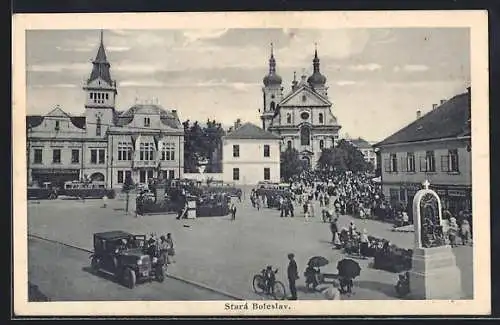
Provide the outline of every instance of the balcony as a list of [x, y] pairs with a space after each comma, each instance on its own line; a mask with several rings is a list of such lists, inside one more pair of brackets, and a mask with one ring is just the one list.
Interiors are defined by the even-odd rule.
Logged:
[[145, 161], [135, 160], [133, 164], [134, 168], [156, 168], [158, 165], [158, 163], [154, 160]]

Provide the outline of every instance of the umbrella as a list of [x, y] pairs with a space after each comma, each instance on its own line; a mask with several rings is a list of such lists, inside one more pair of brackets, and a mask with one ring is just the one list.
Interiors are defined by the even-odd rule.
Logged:
[[357, 262], [351, 259], [344, 259], [340, 261], [339, 261], [337, 265], [337, 269], [339, 273], [339, 276], [352, 279], [360, 275], [361, 268]]
[[326, 265], [329, 264], [329, 261], [325, 258], [321, 256], [314, 256], [309, 260], [308, 265], [314, 267], [321, 267]]

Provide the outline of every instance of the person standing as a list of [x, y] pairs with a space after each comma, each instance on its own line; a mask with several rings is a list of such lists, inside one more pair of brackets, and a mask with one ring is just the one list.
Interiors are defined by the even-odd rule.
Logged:
[[299, 279], [298, 272], [298, 268], [295, 260], [294, 259], [294, 254], [289, 252], [288, 256], [289, 262], [287, 270], [288, 279], [289, 283], [289, 288], [291, 293], [291, 297], [290, 300], [297, 300], [296, 280]]
[[230, 209], [231, 215], [231, 221], [234, 221], [235, 219], [237, 209], [235, 203], [234, 205], [234, 201], [231, 205]]
[[330, 224], [330, 228], [332, 235], [332, 243], [336, 242], [335, 241], [335, 238], [338, 232], [339, 231], [337, 222], [337, 218], [336, 218], [332, 220]]
[[366, 228], [365, 230], [364, 228], [363, 231], [360, 237], [360, 256], [364, 259], [366, 259], [369, 246], [369, 241]]
[[170, 232], [169, 234], [168, 232], [166, 240], [167, 256], [167, 262], [168, 264], [175, 263], [175, 259], [174, 258], [175, 254], [174, 243]]
[[460, 235], [462, 243], [462, 245], [468, 245], [470, 240], [470, 235], [471, 231], [470, 230], [470, 226], [468, 221], [464, 219], [461, 224]]

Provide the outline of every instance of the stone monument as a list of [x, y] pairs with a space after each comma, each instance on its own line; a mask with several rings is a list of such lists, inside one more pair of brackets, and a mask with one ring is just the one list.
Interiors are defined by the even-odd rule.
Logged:
[[415, 232], [415, 246], [412, 258], [412, 268], [410, 272], [410, 291], [409, 298], [421, 300], [442, 300], [461, 299], [463, 295], [460, 269], [457, 267], [454, 253], [449, 245], [447, 245], [443, 231], [442, 208], [440, 199], [436, 192], [428, 188], [430, 184], [427, 180], [423, 183], [423, 189], [419, 190], [416, 194], [413, 201], [413, 209]]

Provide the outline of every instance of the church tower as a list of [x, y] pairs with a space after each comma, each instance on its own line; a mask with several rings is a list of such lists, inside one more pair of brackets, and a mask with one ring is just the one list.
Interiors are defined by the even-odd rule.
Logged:
[[273, 118], [277, 112], [277, 104], [281, 101], [283, 94], [282, 79], [276, 72], [276, 61], [274, 57], [273, 49], [273, 45], [271, 42], [271, 55], [269, 61], [269, 73], [263, 78], [263, 82], [264, 86], [262, 89], [263, 93], [263, 109], [261, 112], [262, 128], [267, 130]]
[[320, 61], [318, 57], [318, 54], [316, 44], [315, 45], [315, 50], [313, 62], [313, 73], [307, 80], [307, 82], [312, 89], [313, 89], [319, 94], [327, 98], [328, 96], [327, 92], [328, 88], [327, 86], [326, 88], [326, 77], [320, 73]]
[[85, 113], [86, 117], [86, 129], [88, 137], [100, 138], [104, 138], [108, 127], [113, 124], [113, 119], [115, 107], [115, 101], [117, 93], [116, 85], [116, 81], [111, 79], [110, 68], [110, 63], [108, 62], [103, 41], [103, 31], [101, 30], [99, 47], [95, 58], [92, 62], [93, 66], [90, 76], [83, 89], [86, 93]]

